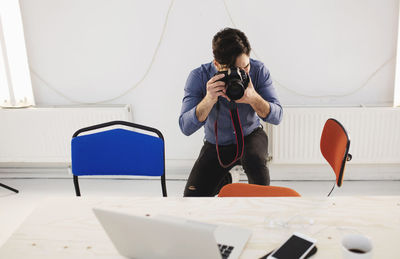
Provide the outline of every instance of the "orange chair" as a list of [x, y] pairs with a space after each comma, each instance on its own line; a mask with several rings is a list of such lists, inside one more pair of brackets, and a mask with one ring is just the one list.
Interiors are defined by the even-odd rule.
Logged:
[[218, 197], [298, 197], [301, 195], [292, 189], [284, 187], [272, 186], [265, 186], [253, 184], [241, 183], [233, 183], [224, 186], [219, 192]]
[[[346, 162], [352, 160], [352, 155], [348, 153], [350, 145], [350, 139], [344, 127], [336, 119], [331, 118], [326, 121], [323, 129], [320, 142], [320, 149], [322, 154], [333, 170], [336, 176], [336, 180], [328, 196], [331, 194], [335, 186], [342, 187], [344, 171]], [[222, 188], [218, 196], [219, 197], [272, 197], [295, 196], [300, 196], [297, 192], [289, 188], [274, 186], [265, 186], [241, 183], [227, 184]]]
[[329, 197], [332, 192], [335, 186], [341, 187], [343, 182], [343, 178], [345, 167], [346, 162], [352, 160], [352, 155], [348, 153], [350, 145], [350, 139], [345, 129], [341, 123], [334, 119], [330, 117], [326, 122], [323, 129], [320, 142], [320, 149], [322, 154], [326, 160], [332, 168], [336, 176], [336, 181], [328, 195]]

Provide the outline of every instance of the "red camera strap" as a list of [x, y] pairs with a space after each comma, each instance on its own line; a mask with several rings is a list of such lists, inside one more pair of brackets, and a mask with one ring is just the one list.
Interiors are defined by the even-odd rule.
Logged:
[[217, 125], [219, 114], [219, 100], [216, 105], [217, 110], [217, 114], [214, 126], [215, 133], [216, 139], [216, 144], [217, 156], [220, 164], [223, 168], [227, 168], [231, 166], [237, 161], [242, 158], [243, 154], [244, 146], [244, 138], [240, 120], [237, 105], [234, 101], [231, 101], [229, 107], [231, 119], [235, 131], [236, 143], [236, 154], [234, 160], [228, 164], [224, 164], [221, 159], [220, 157], [218, 141], [218, 123]]

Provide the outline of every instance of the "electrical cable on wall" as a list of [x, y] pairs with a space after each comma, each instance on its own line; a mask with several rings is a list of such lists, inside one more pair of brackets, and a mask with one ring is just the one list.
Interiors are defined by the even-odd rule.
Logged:
[[344, 97], [349, 96], [354, 94], [365, 87], [372, 78], [384, 67], [391, 62], [395, 60], [394, 56], [392, 56], [379, 67], [366, 79], [364, 83], [354, 90], [348, 93], [342, 94], [321, 95], [320, 96], [316, 95], [309, 95], [303, 94], [292, 89], [288, 87], [287, 87], [278, 81], [274, 79], [272, 79], [272, 80], [283, 88], [299, 96], [301, 96], [309, 98], [326, 98], [330, 97], [333, 98]]
[[136, 88], [139, 85], [146, 79], [154, 63], [156, 57], [158, 53], [161, 43], [163, 40], [168, 22], [170, 13], [175, 0], [171, 0], [165, 19], [161, 34], [157, 45], [152, 57], [151, 61], [144, 74], [138, 82], [122, 93], [115, 97], [108, 99], [100, 101], [94, 102], [81, 102], [67, 96], [60, 91], [58, 90], [41, 77], [34, 69], [30, 67], [31, 72], [39, 79], [48, 87], [54, 91], [56, 93], [72, 103], [88, 105], [101, 104], [110, 102], [120, 98], [126, 95]]
[[[349, 92], [350, 93], [343, 94], [321, 95], [309, 95], [301, 93], [286, 86], [279, 81], [275, 79], [271, 79], [284, 89], [296, 95], [309, 98], [319, 98], [317, 99], [323, 98], [344, 97], [349, 96], [354, 94], [365, 87], [372, 78], [384, 67], [391, 62], [395, 60], [395, 55], [393, 55], [376, 69], [364, 82], [364, 83], [354, 90]], [[234, 28], [237, 28], [237, 26], [233, 19], [230, 11], [227, 4], [227, 0], [223, 0], [224, 6], [227, 14]], [[261, 60], [254, 49], [250, 50], [258, 60]]]
[[[58, 90], [50, 84], [44, 79], [31, 67], [30, 68], [31, 72], [41, 81], [49, 88], [62, 97], [71, 102], [77, 104], [91, 105], [107, 103], [118, 99], [126, 95], [132, 91], [144, 81], [147, 77], [152, 68], [153, 65], [161, 44], [164, 38], [166, 29], [168, 22], [171, 10], [175, 0], [171, 0], [165, 19], [160, 37], [157, 45], [152, 57], [151, 61], [144, 74], [139, 81], [132, 86], [128, 89], [120, 94], [112, 98], [100, 101], [94, 102], [81, 102], [69, 97]], [[276, 79], [272, 79], [275, 83], [284, 89], [296, 95], [308, 98], [323, 98], [344, 97], [352, 95], [364, 88], [372, 78], [386, 66], [386, 65], [395, 60], [395, 55], [393, 55], [375, 70], [359, 87], [352, 91], [348, 93], [343, 94], [321, 95], [309, 95], [301, 93], [287, 86]], [[227, 0], [223, 0], [225, 10], [234, 28], [237, 28], [237, 26], [233, 19], [231, 13], [227, 4]], [[259, 60], [261, 60], [254, 49], [252, 49], [252, 54]]]

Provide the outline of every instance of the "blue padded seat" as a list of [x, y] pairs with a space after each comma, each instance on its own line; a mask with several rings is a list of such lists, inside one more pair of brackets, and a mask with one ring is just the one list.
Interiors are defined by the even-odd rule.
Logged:
[[72, 139], [71, 147], [72, 157], [72, 171], [74, 175], [82, 176], [83, 175], [136, 175], [161, 176], [164, 171], [164, 142], [160, 138], [124, 129], [113, 129], [110, 130], [76, 137]]
[[[71, 156], [73, 180], [75, 188], [76, 196], [81, 196], [79, 185], [79, 176], [98, 175], [129, 175], [156, 176], [160, 177], [163, 197], [167, 197], [167, 193], [165, 175], [165, 149], [164, 138], [161, 132], [157, 129], [150, 127], [125, 121], [112, 121], [79, 129], [73, 135], [71, 142]], [[138, 129], [155, 135], [151, 135], [121, 128], [107, 129], [108, 127], [117, 125], [129, 127], [133, 129]], [[86, 133], [96, 131], [93, 133], [84, 135], [80, 133]]]

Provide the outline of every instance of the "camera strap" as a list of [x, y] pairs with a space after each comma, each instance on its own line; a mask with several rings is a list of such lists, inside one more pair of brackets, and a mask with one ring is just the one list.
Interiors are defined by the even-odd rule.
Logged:
[[218, 142], [218, 121], [220, 105], [219, 100], [216, 104], [217, 114], [214, 126], [215, 133], [216, 139], [216, 144], [217, 156], [220, 164], [223, 168], [227, 168], [231, 166], [243, 156], [244, 142], [244, 138], [240, 120], [238, 112], [237, 103], [233, 101], [229, 101], [229, 108], [231, 119], [234, 129], [236, 140], [236, 154], [234, 160], [228, 164], [223, 164], [223, 163], [220, 157]]

